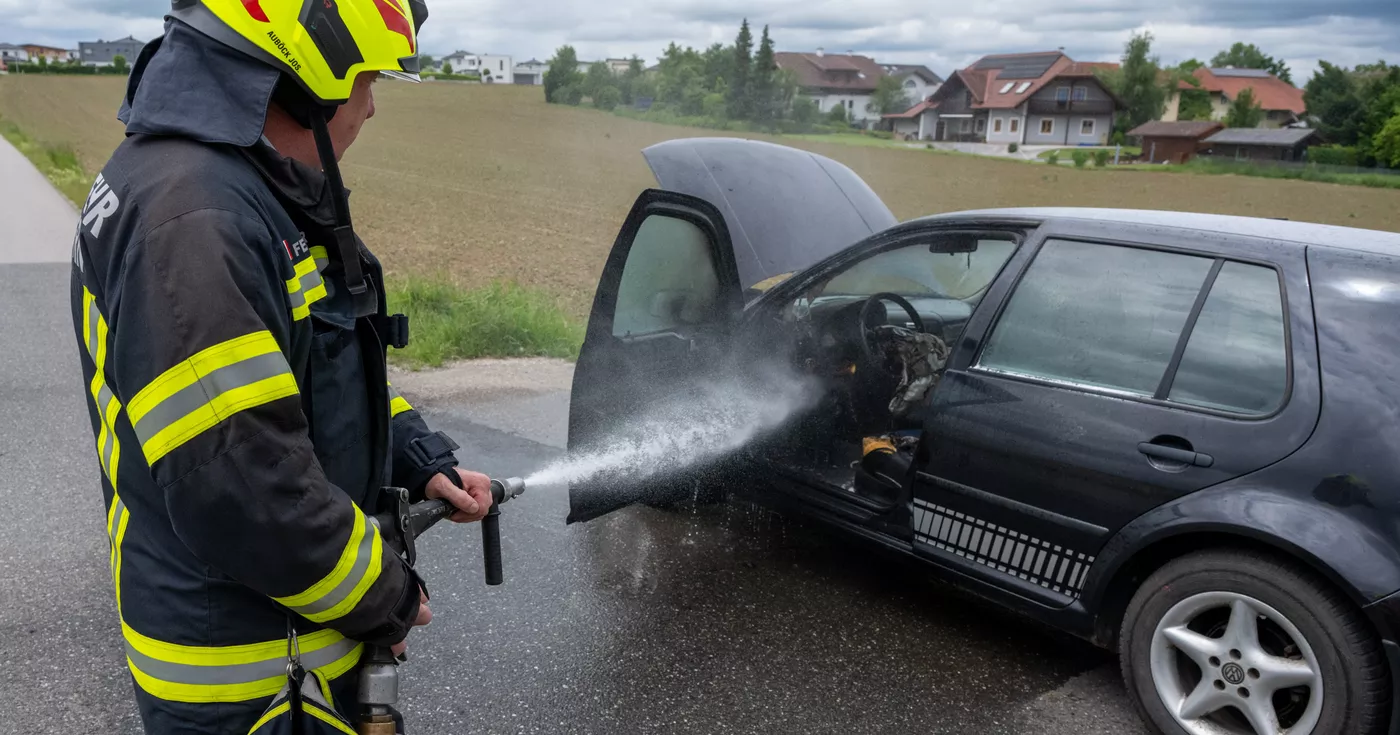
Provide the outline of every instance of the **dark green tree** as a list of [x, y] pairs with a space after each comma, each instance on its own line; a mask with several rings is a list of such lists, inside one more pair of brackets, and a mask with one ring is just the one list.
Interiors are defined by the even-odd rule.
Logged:
[[436, 59], [430, 55], [420, 55], [419, 59], [420, 65], [420, 69], [426, 70], [435, 67], [436, 63]]
[[1234, 128], [1257, 128], [1264, 118], [1264, 112], [1256, 100], [1252, 88], [1244, 88], [1231, 103], [1224, 122], [1227, 127]]
[[605, 88], [614, 86], [615, 78], [608, 64], [603, 61], [598, 61], [589, 65], [582, 84], [585, 97], [593, 98]]
[[1255, 69], [1260, 69], [1268, 71], [1289, 84], [1293, 84], [1291, 73], [1284, 61], [1267, 55], [1255, 45], [1236, 42], [1230, 49], [1220, 52], [1211, 59], [1211, 66], [1215, 68], [1231, 66], [1238, 68]]
[[729, 115], [734, 119], [749, 119], [751, 102], [749, 86], [753, 64], [753, 39], [747, 19], [744, 19], [735, 42], [733, 57], [733, 66], [727, 79]]
[[794, 101], [791, 108], [791, 117], [792, 121], [803, 127], [809, 126], [816, 122], [820, 115], [816, 102], [809, 98], [801, 97]]
[[1400, 106], [1400, 67], [1389, 67], [1385, 70], [1372, 72], [1362, 75], [1360, 85], [1360, 95], [1363, 102], [1363, 108], [1358, 127], [1358, 152], [1362, 165], [1390, 166], [1389, 161], [1376, 153], [1377, 138], [1393, 117]]
[[870, 111], [882, 115], [903, 112], [909, 109], [913, 105], [905, 92], [902, 83], [898, 77], [890, 76], [885, 76], [878, 79], [870, 106]]
[[1175, 75], [1168, 74], [1164, 75], [1158, 58], [1150, 55], [1153, 37], [1149, 31], [1134, 35], [1126, 45], [1120, 69], [1100, 72], [1100, 78], [1126, 105], [1127, 111], [1118, 118], [1114, 128], [1126, 131], [1150, 121], [1159, 119], [1165, 111], [1169, 87], [1175, 87]]
[[1176, 68], [1180, 71], [1187, 75], [1191, 75], [1198, 69], [1206, 66], [1204, 62], [1203, 62], [1198, 59], [1192, 58], [1180, 63]]
[[1361, 123], [1365, 110], [1356, 79], [1343, 67], [1325, 61], [1319, 61], [1319, 68], [1304, 87], [1304, 99], [1308, 113], [1320, 135], [1330, 143], [1348, 146], [1356, 145], [1359, 139]]
[[838, 104], [827, 113], [827, 119], [830, 124], [844, 126], [849, 125], [846, 107], [842, 104]]
[[1380, 166], [1400, 169], [1400, 108], [1397, 108], [1394, 113], [1372, 139], [1372, 152]]
[[637, 95], [637, 82], [643, 77], [645, 72], [641, 58], [634, 55], [629, 60], [629, 65], [627, 70], [617, 78], [616, 84], [621, 94], [621, 100], [623, 104], [632, 105]]
[[732, 71], [734, 67], [734, 48], [720, 43], [714, 43], [701, 53], [702, 65], [702, 76], [707, 89], [714, 90], [721, 79], [728, 83], [732, 80]]
[[442, 66], [442, 73], [448, 75], [453, 74], [454, 70], [453, 65], [449, 62], [445, 62]]
[[547, 102], [566, 102], [556, 98], [558, 91], [568, 86], [578, 86], [581, 93], [583, 76], [578, 70], [578, 62], [576, 50], [570, 45], [564, 45], [557, 50], [555, 56], [550, 60], [548, 68], [544, 76], [544, 89]]
[[116, 72], [121, 73], [125, 73], [129, 70], [128, 61], [124, 55], [114, 55], [112, 65]]
[[765, 25], [763, 29], [759, 49], [754, 58], [749, 84], [750, 101], [749, 105], [750, 119], [760, 123], [767, 123], [781, 116], [782, 108], [777, 89], [775, 76], [778, 70], [775, 60], [773, 43], [770, 37], [769, 28]]

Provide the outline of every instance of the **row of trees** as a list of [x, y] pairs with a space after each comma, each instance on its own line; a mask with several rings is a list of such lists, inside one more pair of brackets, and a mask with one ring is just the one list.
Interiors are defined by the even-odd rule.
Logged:
[[[664, 51], [654, 74], [646, 74], [640, 58], [632, 57], [627, 70], [619, 75], [603, 62], [597, 62], [581, 73], [575, 49], [566, 45], [557, 50], [543, 79], [547, 102], [578, 105], [586, 98], [601, 109], [632, 105], [639, 99], [649, 99], [652, 112], [689, 117], [704, 117], [715, 123], [741, 122], [759, 128], [806, 129], [820, 123], [846, 124], [846, 110], [837, 107], [822, 119], [815, 101], [799, 96], [799, 83], [793, 72], [779, 68], [775, 60], [774, 43], [767, 26], [763, 28], [756, 47], [751, 26], [745, 18], [732, 45], [716, 43], [702, 50], [671, 43]], [[896, 79], [892, 84], [882, 84], [871, 107], [900, 112], [910, 105]]]
[[[1165, 67], [1151, 51], [1153, 35], [1146, 32], [1133, 36], [1126, 45], [1120, 68], [1100, 72], [1101, 81], [1124, 101], [1128, 109], [1118, 122], [1117, 132], [1122, 133], [1162, 116], [1172, 95], [1178, 91], [1182, 82], [1198, 89], [1181, 90], [1178, 120], [1210, 120], [1213, 114], [1208, 92], [1199, 88], [1201, 82], [1192, 74], [1207, 64], [1193, 58], [1175, 66]], [[1291, 84], [1291, 72], [1282, 61], [1269, 56], [1252, 44], [1237, 43], [1213, 57], [1209, 66], [1265, 69]], [[1255, 127], [1262, 121], [1265, 114], [1249, 89], [1232, 101], [1224, 122], [1228, 127]]]
[[1354, 150], [1355, 163], [1359, 165], [1400, 168], [1400, 67], [1381, 61], [1374, 64], [1363, 64], [1350, 69], [1320, 60], [1318, 70], [1304, 87], [1304, 97], [1309, 113], [1319, 132], [1328, 142]]
[[[1383, 61], [1349, 69], [1323, 61], [1303, 89], [1308, 119], [1330, 146], [1318, 155], [1333, 164], [1400, 167], [1400, 66], [1392, 66]], [[1167, 68], [1151, 52], [1152, 37], [1149, 32], [1134, 36], [1127, 44], [1120, 69], [1100, 73], [1103, 82], [1123, 100], [1129, 110], [1119, 120], [1118, 133], [1161, 117], [1171, 96], [1183, 81], [1194, 87], [1200, 87], [1192, 72], [1207, 65], [1195, 58]], [[1264, 69], [1292, 85], [1291, 72], [1283, 61], [1268, 55], [1252, 44], [1237, 43], [1213, 57], [1209, 66]], [[1223, 123], [1230, 127], [1257, 127], [1265, 116], [1252, 91], [1247, 89], [1232, 100]], [[1178, 118], [1182, 120], [1209, 120], [1213, 114], [1208, 92], [1201, 89], [1181, 90]]]

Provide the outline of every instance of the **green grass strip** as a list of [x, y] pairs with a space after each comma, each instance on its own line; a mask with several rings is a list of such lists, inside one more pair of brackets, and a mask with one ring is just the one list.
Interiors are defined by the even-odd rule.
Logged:
[[83, 170], [76, 153], [70, 146], [44, 144], [32, 139], [13, 122], [0, 118], [0, 135], [30, 160], [64, 196], [77, 206], [81, 207], [90, 190], [93, 177]]
[[569, 317], [546, 292], [505, 282], [496, 282], [484, 287], [463, 289], [441, 280], [410, 277], [395, 280], [387, 285], [390, 310], [407, 314], [410, 319], [410, 345], [404, 350], [391, 350], [390, 357], [396, 363], [410, 368], [435, 367], [453, 360], [481, 358], [548, 357], [576, 359], [583, 340], [584, 325]]

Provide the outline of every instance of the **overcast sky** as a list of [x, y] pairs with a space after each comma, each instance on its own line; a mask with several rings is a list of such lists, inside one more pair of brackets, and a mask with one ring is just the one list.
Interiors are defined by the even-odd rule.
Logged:
[[[460, 49], [547, 60], [559, 45], [572, 42], [583, 59], [639, 55], [651, 64], [669, 41], [698, 46], [731, 41], [744, 16], [757, 26], [770, 25], [778, 50], [809, 51], [823, 46], [830, 54], [850, 50], [889, 62], [924, 63], [943, 76], [986, 53], [1063, 49], [1077, 61], [1114, 60], [1133, 31], [1149, 28], [1156, 36], [1155, 52], [1168, 64], [1196, 56], [1204, 60], [1236, 41], [1251, 42], [1289, 62], [1298, 85], [1304, 83], [1320, 58], [1347, 65], [1382, 59], [1400, 63], [1400, 0], [941, 0], [469, 0], [428, 0], [432, 15], [423, 33], [423, 50], [438, 56]], [[168, 0], [0, 0], [0, 42], [75, 46], [77, 41], [133, 35], [144, 40], [159, 34]]]

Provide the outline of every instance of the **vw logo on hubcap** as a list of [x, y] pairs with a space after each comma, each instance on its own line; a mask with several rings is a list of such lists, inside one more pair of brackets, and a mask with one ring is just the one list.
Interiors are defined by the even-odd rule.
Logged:
[[1228, 663], [1222, 669], [1222, 678], [1228, 683], [1232, 685], [1238, 685], [1244, 682], [1246, 675], [1244, 669], [1236, 663]]

